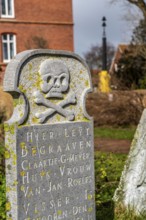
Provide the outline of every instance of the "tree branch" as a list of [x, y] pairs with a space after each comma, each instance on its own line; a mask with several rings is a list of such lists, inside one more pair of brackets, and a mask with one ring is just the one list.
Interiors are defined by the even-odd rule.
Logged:
[[126, 4], [126, 2], [134, 5], [139, 8], [139, 9], [142, 13], [144, 17], [145, 21], [146, 19], [146, 2], [144, 0], [124, 0], [124, 1], [122, 0], [110, 0], [108, 1], [112, 4], [119, 2], [124, 2], [125, 1]]
[[144, 0], [126, 0], [130, 3], [133, 4], [138, 7], [143, 14], [143, 15], [146, 20], [146, 4]]

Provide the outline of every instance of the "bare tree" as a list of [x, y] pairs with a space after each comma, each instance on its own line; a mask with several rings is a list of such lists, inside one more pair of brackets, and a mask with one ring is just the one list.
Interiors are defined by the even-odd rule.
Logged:
[[128, 4], [126, 3], [131, 4], [137, 7], [141, 12], [145, 20], [146, 18], [146, 0], [109, 0], [110, 3], [115, 3], [119, 2], [123, 3], [127, 5]]
[[[102, 45], [95, 45], [91, 47], [89, 51], [87, 51], [84, 55], [85, 59], [89, 66], [90, 70], [95, 70], [93, 69], [100, 70], [101, 70], [102, 66]], [[115, 49], [113, 45], [111, 43], [107, 42], [107, 66], [108, 70], [111, 64], [112, 60], [112, 59], [114, 55]]]
[[138, 7], [138, 10], [139, 8], [142, 13], [144, 17], [145, 20], [146, 18], [146, 4], [144, 0], [127, 0], [128, 2]]

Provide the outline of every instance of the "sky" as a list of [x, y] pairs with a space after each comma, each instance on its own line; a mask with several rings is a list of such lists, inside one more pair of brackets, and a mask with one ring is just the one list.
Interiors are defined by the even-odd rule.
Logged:
[[[107, 20], [107, 24], [106, 31], [107, 40], [111, 43], [116, 47], [118, 44], [123, 43], [128, 43], [132, 32], [132, 28], [130, 27], [130, 23], [125, 20], [124, 18], [125, 14], [125, 10], [126, 8], [121, 6], [121, 4], [119, 4], [113, 5], [109, 4], [109, 0], [73, 0], [73, 7], [74, 29], [74, 45], [75, 53], [76, 53], [83, 57], [86, 52], [89, 51], [92, 45], [100, 45], [102, 42], [102, 16], [106, 16]], [[127, 12], [128, 14], [128, 9]]]

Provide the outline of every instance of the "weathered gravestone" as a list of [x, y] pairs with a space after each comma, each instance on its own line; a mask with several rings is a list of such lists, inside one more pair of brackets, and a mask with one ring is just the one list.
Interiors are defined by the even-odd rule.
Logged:
[[146, 108], [143, 112], [142, 116], [133, 140], [128, 158], [122, 174], [119, 186], [116, 191], [114, 197], [114, 199], [117, 204], [123, 205], [128, 209], [134, 210], [136, 214], [141, 214], [146, 212]]
[[7, 210], [7, 219], [20, 220], [95, 220], [94, 189], [94, 163], [93, 140], [93, 122], [86, 112], [85, 105], [85, 96], [91, 89], [91, 80], [88, 69], [85, 63], [75, 54], [61, 51], [41, 50], [34, 50], [32, 51], [26, 51], [19, 54], [10, 62], [5, 73], [4, 86], [4, 90], [10, 92], [14, 99], [14, 111], [10, 120], [5, 124], [6, 148]]

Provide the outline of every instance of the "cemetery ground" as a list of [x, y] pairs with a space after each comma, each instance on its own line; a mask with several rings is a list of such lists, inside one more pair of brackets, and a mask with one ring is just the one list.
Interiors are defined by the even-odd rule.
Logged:
[[[96, 215], [97, 220], [126, 220], [124, 219], [135, 220], [146, 219], [145, 217], [136, 217], [132, 214], [124, 211], [122, 209], [116, 210], [116, 216], [112, 199], [116, 188], [117, 188], [127, 155], [129, 151], [131, 141], [133, 137], [135, 130], [140, 118], [143, 108], [144, 108], [143, 103], [142, 95], [134, 92], [133, 93], [129, 92], [114, 92], [114, 102], [109, 100], [107, 95], [99, 94], [95, 93], [91, 96], [89, 96], [87, 103], [87, 110], [89, 114], [94, 116], [95, 126], [94, 130], [95, 134], [95, 140], [94, 138], [95, 146], [95, 194], [96, 204], [97, 208]], [[8, 115], [12, 114], [11, 113], [10, 106], [4, 106], [1, 110], [1, 124], [0, 157], [0, 220], [6, 220], [5, 211], [6, 198], [5, 193], [5, 183], [4, 160], [4, 153], [3, 130], [3, 126], [2, 122], [9, 116], [5, 113], [9, 111]], [[6, 209], [9, 210], [10, 206], [6, 205]], [[6, 103], [10, 104], [11, 101]]]

